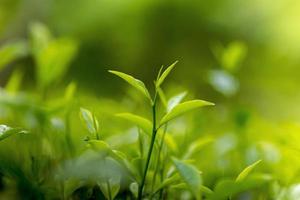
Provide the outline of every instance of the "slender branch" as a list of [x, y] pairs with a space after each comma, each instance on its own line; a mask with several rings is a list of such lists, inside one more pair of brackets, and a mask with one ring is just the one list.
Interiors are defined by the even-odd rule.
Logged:
[[106, 180], [108, 191], [109, 200], [112, 200], [112, 196], [110, 183], [108, 179]]
[[139, 146], [141, 157], [142, 159], [144, 156], [144, 151], [142, 137], [141, 129], [139, 127], [138, 131], [139, 135]]
[[149, 150], [147, 156], [147, 158], [145, 168], [143, 174], [142, 181], [139, 188], [138, 193], [138, 198], [136, 199], [141, 200], [142, 198], [144, 185], [145, 185], [146, 178], [150, 162], [153, 149], [155, 141], [157, 131], [156, 124], [156, 104], [157, 94], [156, 92], [152, 106], [152, 115], [153, 119], [152, 124], [153, 122], [152, 133], [151, 140]]
[[[160, 162], [162, 158], [162, 151], [164, 143], [164, 139], [167, 131], [167, 123], [164, 128], [163, 133], [159, 147], [158, 151], [158, 155], [157, 159], [156, 166], [153, 177], [152, 188], [152, 192], [154, 187], [156, 180], [157, 174], [159, 170], [160, 164]], [[164, 177], [161, 177], [161, 181], [162, 179]]]

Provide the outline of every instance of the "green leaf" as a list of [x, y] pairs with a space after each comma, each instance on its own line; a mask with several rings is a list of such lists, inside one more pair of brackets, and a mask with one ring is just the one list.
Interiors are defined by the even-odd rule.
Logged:
[[14, 60], [27, 55], [28, 53], [28, 48], [26, 43], [22, 41], [20, 41], [18, 42], [10, 43], [3, 46], [0, 50], [0, 70], [6, 66], [8, 64]]
[[179, 149], [178, 146], [177, 142], [171, 134], [166, 133], [165, 136], [164, 141], [168, 148], [171, 152], [178, 152]]
[[20, 88], [23, 76], [23, 72], [22, 72], [19, 70], [15, 70], [11, 76], [8, 82], [5, 87], [6, 88], [4, 89], [10, 93], [15, 94], [19, 89]]
[[37, 56], [47, 47], [49, 43], [52, 39], [52, 36], [48, 28], [43, 24], [38, 22], [35, 22], [30, 25], [30, 39], [32, 51], [35, 56]]
[[137, 79], [136, 79], [133, 77], [124, 73], [112, 70], [109, 70], [109, 72], [118, 76], [127, 82], [134, 87], [139, 91], [152, 102], [151, 96], [150, 95], [144, 83], [141, 81]]
[[32, 51], [36, 64], [37, 80], [40, 88], [44, 88], [57, 81], [62, 78], [65, 73], [66, 73], [70, 63], [75, 56], [78, 48], [77, 42], [69, 38], [62, 38], [54, 39], [49, 31], [46, 26], [40, 23], [35, 23], [31, 25], [31, 41]]
[[97, 134], [97, 133], [99, 129], [99, 123], [95, 116], [88, 110], [83, 108], [80, 108], [80, 118], [82, 121], [86, 126], [88, 131], [92, 134]]
[[242, 181], [248, 176], [251, 171], [253, 171], [253, 169], [263, 160], [259, 160], [254, 163], [245, 168], [238, 176], [236, 179], [236, 182]]
[[73, 98], [75, 94], [77, 88], [77, 84], [74, 82], [70, 82], [72, 83], [69, 83], [65, 90], [64, 97], [64, 101], [66, 102], [70, 102]]
[[161, 184], [156, 187], [153, 193], [154, 194], [158, 192], [158, 191], [171, 185], [179, 181], [180, 177], [179, 178], [178, 174], [176, 174], [172, 176], [165, 179]]
[[28, 132], [23, 130], [24, 129], [18, 128], [12, 128], [5, 125], [0, 125], [0, 141], [1, 141], [15, 134], [26, 133]]
[[187, 92], [185, 91], [176, 95], [171, 98], [170, 99], [167, 104], [167, 112], [169, 112], [183, 100], [187, 94]]
[[205, 186], [202, 185], [200, 189], [202, 193], [203, 192], [205, 194], [213, 194], [213, 191], [209, 188]]
[[37, 80], [41, 87], [46, 87], [62, 78], [65, 73], [66, 73], [70, 63], [75, 56], [77, 49], [77, 44], [73, 40], [65, 38], [61, 38], [50, 42], [48, 46], [39, 54], [35, 58], [37, 65]]
[[110, 178], [106, 182], [100, 181], [102, 182], [98, 182], [98, 184], [102, 192], [106, 198], [106, 199], [111, 200], [115, 199], [120, 189], [120, 179]]
[[230, 43], [229, 43], [227, 47], [225, 47], [219, 42], [214, 43], [211, 47], [212, 51], [212, 52], [218, 61], [221, 66], [227, 71], [230, 72], [234, 72], [238, 70], [240, 64], [244, 59], [247, 53], [247, 48], [246, 44], [240, 41], [234, 41]]
[[[207, 195], [212, 195], [214, 192], [209, 188], [205, 186], [201, 185], [200, 189], [200, 193], [201, 192]], [[188, 187], [186, 183], [180, 183], [178, 184], [170, 186], [174, 189], [188, 189]]]
[[137, 182], [134, 182], [130, 184], [129, 188], [132, 193], [133, 194], [136, 199], [138, 195], [138, 192], [139, 186]]
[[197, 152], [203, 147], [208, 144], [212, 142], [214, 140], [210, 137], [205, 137], [207, 138], [201, 138], [195, 141], [190, 145], [189, 146], [188, 150], [187, 151], [184, 155], [183, 157], [184, 159], [188, 159], [194, 154]]
[[92, 150], [101, 151], [110, 151], [108, 152], [112, 151], [108, 144], [105, 142], [101, 140], [89, 140], [88, 145], [88, 147], [94, 149]]
[[238, 67], [241, 62], [245, 57], [247, 52], [247, 46], [242, 42], [238, 41], [234, 41], [233, 43], [232, 41], [224, 51], [222, 55], [222, 64], [225, 69], [232, 72], [236, 71]]
[[163, 106], [164, 106], [165, 109], [167, 109], [167, 105], [168, 103], [165, 95], [162, 89], [160, 87], [156, 89], [158, 90], [157, 91]]
[[160, 87], [160, 86], [168, 75], [172, 70], [174, 68], [178, 61], [176, 61], [166, 69], [158, 79], [156, 83], [156, 88]]
[[116, 116], [127, 120], [132, 122], [148, 134], [151, 134], [152, 129], [152, 125], [150, 121], [149, 120], [144, 118], [140, 116], [129, 113], [119, 113], [121, 114], [117, 114]]
[[187, 112], [195, 109], [200, 107], [214, 105], [213, 103], [201, 100], [192, 100], [190, 101], [189, 101], [179, 104], [176, 106], [168, 113], [162, 118], [160, 122], [160, 126], [177, 117]]
[[272, 176], [265, 174], [258, 174], [246, 177], [243, 181], [237, 182], [234, 180], [222, 180], [218, 182], [214, 190], [214, 193], [210, 194], [208, 199], [211, 200], [226, 200], [230, 197], [233, 197], [238, 194], [242, 192], [256, 188], [258, 188], [272, 180]]
[[189, 187], [189, 188], [196, 198], [196, 199], [200, 199], [200, 191], [202, 183], [202, 179], [201, 178], [200, 173], [196, 167], [190, 164], [185, 163], [175, 158], [172, 158], [172, 160], [177, 170], [184, 181]]

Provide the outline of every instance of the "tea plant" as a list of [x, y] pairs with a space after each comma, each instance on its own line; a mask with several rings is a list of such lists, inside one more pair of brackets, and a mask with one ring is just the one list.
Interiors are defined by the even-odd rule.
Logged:
[[[151, 133], [151, 139], [146, 159], [145, 167], [144, 167], [138, 191], [137, 199], [142, 199], [144, 192], [144, 188], [149, 168], [154, 146], [156, 142], [156, 137], [159, 130], [165, 126], [163, 136], [159, 144], [159, 149], [157, 157], [159, 162], [161, 155], [161, 151], [163, 146], [165, 134], [167, 130], [167, 123], [171, 120], [187, 112], [201, 107], [215, 104], [206, 101], [200, 100], [193, 100], [182, 103], [179, 102], [185, 96], [181, 94], [174, 99], [170, 101], [166, 114], [160, 119], [159, 123], [157, 123], [157, 105], [159, 93], [165, 103], [165, 99], [161, 89], [161, 85], [172, 70], [177, 62], [175, 62], [170, 66], [162, 73], [163, 67], [159, 72], [157, 78], [154, 82], [155, 90], [153, 98], [151, 96], [148, 90], [143, 82], [129, 75], [125, 74], [121, 72], [113, 71], [108, 71], [120, 77], [134, 87], [145, 96], [146, 100], [147, 98], [152, 109], [152, 121], [150, 122], [149, 120], [142, 117], [131, 114], [122, 114], [118, 116], [126, 118], [134, 122], [148, 133]], [[191, 188], [192, 191], [197, 199], [201, 198], [198, 193], [199, 193], [201, 183], [200, 182], [200, 176], [195, 168], [173, 158], [173, 161], [177, 169], [182, 177]], [[158, 167], [154, 172], [153, 183], [151, 184], [155, 184], [156, 174], [157, 176]], [[190, 176], [195, 176], [193, 181], [190, 180]], [[163, 182], [165, 180], [161, 177]]]
[[[77, 101], [78, 92], [75, 82], [68, 83], [61, 95], [56, 96], [51, 93], [54, 86], [61, 81], [76, 53], [77, 43], [70, 38], [55, 38], [43, 24], [35, 24], [31, 26], [29, 42], [21, 41], [5, 45], [0, 51], [0, 70], [10, 62], [29, 56], [34, 60], [36, 73], [35, 91], [22, 91], [23, 73], [20, 69], [15, 70], [4, 87], [0, 89], [0, 110], [1, 124], [8, 124], [0, 126], [0, 198], [9, 199], [136, 199], [191, 199], [224, 200], [237, 198], [268, 199], [272, 197], [277, 200], [281, 200], [290, 194], [288, 190], [292, 187], [289, 182], [284, 185], [282, 180], [289, 180], [288, 177], [276, 177], [265, 164], [265, 156], [262, 163], [257, 157], [244, 165], [245, 159], [232, 160], [241, 167], [231, 169], [220, 174], [215, 173], [221, 168], [217, 164], [220, 159], [226, 159], [213, 153], [225, 144], [218, 144], [223, 138], [212, 134], [203, 135], [199, 136], [195, 134], [189, 141], [175, 134], [179, 132], [186, 137], [190, 133], [197, 133], [198, 123], [191, 120], [181, 121], [184, 117], [176, 119], [188, 112], [206, 106], [215, 105], [209, 102], [197, 99], [186, 101], [187, 92], [183, 91], [169, 98], [161, 87], [175, 66], [177, 61], [165, 69], [161, 68], [154, 82], [154, 92], [150, 92], [142, 81], [124, 73], [112, 70], [108, 71], [129, 83], [145, 101], [144, 108], [151, 114], [151, 119], [132, 113], [119, 113], [111, 118], [110, 114], [115, 112], [114, 107], [119, 106], [124, 110], [118, 101], [109, 105], [102, 102], [91, 105], [84, 101], [84, 106], [109, 110], [109, 120], [99, 120], [97, 111], [82, 108]], [[124, 120], [139, 129], [125, 130], [119, 121]], [[185, 133], [179, 128], [176, 123], [180, 123], [192, 131]], [[232, 153], [240, 158], [244, 156], [237, 147]], [[113, 127], [122, 133], [114, 135]], [[80, 119], [85, 128], [81, 130], [82, 126], [77, 124]], [[130, 136], [130, 143], [123, 142], [126, 138]], [[120, 145], [114, 145], [113, 141], [119, 141]], [[252, 162], [245, 170], [241, 168]], [[210, 162], [209, 167], [201, 165]], [[209, 125], [210, 130], [216, 128]], [[231, 143], [225, 137], [225, 142]], [[236, 179], [231, 178], [237, 175]], [[78, 118], [78, 109], [80, 114]]]

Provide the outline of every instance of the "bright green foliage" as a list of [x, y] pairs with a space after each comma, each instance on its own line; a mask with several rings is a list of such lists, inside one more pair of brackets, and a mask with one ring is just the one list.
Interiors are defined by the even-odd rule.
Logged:
[[175, 62], [166, 69], [161, 75], [158, 79], [156, 83], [156, 87], [159, 88], [161, 84], [162, 84], [165, 79], [169, 74], [175, 66], [176, 65], [178, 61]]
[[236, 69], [244, 58], [247, 52], [247, 48], [245, 44], [237, 41], [235, 42], [230, 43], [226, 49], [227, 50], [224, 50], [222, 57], [222, 63], [225, 69], [226, 69], [229, 71], [236, 71]]
[[121, 72], [110, 70], [109, 71], [109, 72], [118, 76], [127, 82], [134, 87], [139, 91], [146, 97], [151, 101], [151, 98], [149, 93], [143, 82], [131, 76]]
[[37, 71], [36, 69], [37, 75], [37, 80], [40, 88], [45, 88], [59, 80], [60, 80], [67, 71], [70, 63], [74, 57], [77, 50], [77, 46], [76, 42], [68, 38], [60, 38], [56, 39], [52, 38], [51, 34], [44, 25], [38, 23], [32, 25], [30, 29], [31, 35], [31, 43], [32, 53], [34, 57], [36, 63]]
[[17, 93], [15, 92], [19, 91], [21, 84], [23, 76], [23, 73], [19, 70], [15, 70], [17, 71], [14, 71], [8, 82], [5, 87], [6, 91], [10, 92], [11, 93]]
[[211, 137], [208, 137], [204, 138], [200, 138], [192, 143], [191, 143], [184, 156], [182, 156], [186, 159], [189, 159], [194, 154], [198, 152], [205, 146], [213, 142], [213, 139]]
[[147, 119], [144, 118], [140, 116], [129, 113], [120, 113], [115, 116], [128, 120], [129, 121], [130, 121], [136, 125], [140, 128], [145, 131], [145, 133], [149, 134], [150, 136], [151, 132], [152, 126], [151, 122]]
[[201, 100], [193, 100], [189, 101], [179, 104], [176, 106], [162, 118], [160, 122], [160, 126], [164, 125], [164, 124], [173, 119], [180, 116], [185, 113], [192, 110], [205, 106], [209, 106], [214, 105], [213, 103]]
[[0, 48], [0, 70], [6, 66], [6, 65], [15, 60], [19, 58], [21, 58], [27, 55], [28, 55], [28, 47], [25, 41], [18, 41], [20, 42], [10, 43], [5, 45]]
[[101, 182], [97, 184], [100, 186], [101, 190], [103, 193], [106, 199], [111, 200], [115, 199], [115, 198], [118, 193], [120, 189], [120, 180], [114, 180], [110, 179], [105, 182]]
[[[93, 199], [160, 200], [178, 199], [189, 200], [299, 200], [300, 174], [299, 75], [299, 9], [300, 3], [282, 0], [276, 1], [246, 1], [242, 3], [235, 1], [121, 1], [56, 1], [50, 0], [36, 1], [2, 0], [0, 6], [0, 122], [0, 128], [0, 199], [16, 200], [20, 199], [29, 200], [89, 200]], [[109, 71], [124, 80], [125, 84], [107, 72], [107, 66], [120, 65], [126, 74], [115, 71]], [[177, 62], [162, 68], [155, 74], [160, 65], [178, 58], [184, 63], [180, 67]], [[208, 98], [217, 103], [216, 107], [203, 107], [214, 104], [193, 98]], [[212, 45], [212, 54], [208, 49], [213, 39], [221, 42]], [[44, 24], [31, 22], [32, 19], [41, 19]], [[139, 74], [139, 80], [129, 74]]]
[[[179, 94], [172, 98], [167, 102], [166, 98], [163, 91], [160, 87], [165, 79], [169, 74], [174, 67], [177, 62], [175, 62], [162, 73], [162, 67], [159, 72], [157, 80], [155, 83], [155, 95], [152, 100], [147, 89], [142, 81], [138, 80], [131, 76], [120, 72], [110, 70], [109, 72], [114, 74], [120, 77], [126, 81], [141, 92], [151, 101], [152, 113], [152, 123], [146, 119], [142, 118], [142, 117], [127, 113], [116, 115], [133, 122], [139, 127], [147, 133], [150, 133], [151, 139], [146, 160], [145, 166], [140, 162], [144, 162], [143, 158], [139, 158], [135, 159], [139, 170], [142, 176], [137, 196], [138, 200], [142, 199], [144, 195], [144, 189], [150, 165], [153, 150], [157, 140], [156, 136], [162, 126], [166, 124], [169, 121], [177, 117], [182, 115], [187, 112], [195, 109], [201, 107], [214, 104], [206, 101], [200, 100], [195, 100], [189, 101], [179, 104], [186, 95], [186, 92]], [[188, 185], [192, 187], [192, 191], [197, 199], [200, 199], [200, 193], [196, 193], [200, 190], [200, 177], [198, 178], [199, 173], [194, 179], [190, 180], [191, 176], [195, 175], [194, 172], [194, 167], [184, 164], [176, 160], [174, 160], [175, 165]], [[161, 170], [159, 166], [159, 162], [161, 161], [161, 156], [164, 142], [166, 137], [167, 144], [173, 151], [177, 151], [177, 147], [171, 139], [166, 133], [166, 128], [163, 132], [163, 136], [159, 139], [161, 140], [158, 147], [158, 153], [157, 166], [154, 170], [153, 180], [152, 180], [155, 185], [158, 171]], [[167, 112], [165, 116], [160, 120], [160, 124], [157, 126], [156, 122], [157, 120], [157, 96], [159, 96]], [[161, 174], [161, 179], [163, 179], [163, 175]], [[156, 190], [153, 195], [156, 194]]]
[[196, 199], [200, 199], [201, 197], [200, 189], [202, 184], [202, 180], [200, 175], [200, 171], [198, 171], [194, 166], [185, 163], [176, 159], [177, 158], [172, 158], [172, 159], [177, 170], [184, 181], [188, 186], [189, 188], [193, 193]]
[[245, 168], [238, 176], [236, 179], [237, 182], [245, 180], [245, 179], [249, 174], [249, 172], [250, 174], [252, 170], [253, 171], [256, 166], [262, 161], [260, 160], [259, 160], [254, 163]]
[[218, 60], [222, 67], [226, 70], [230, 72], [236, 72], [241, 63], [244, 59], [246, 55], [247, 51], [247, 47], [243, 42], [239, 41], [236, 41], [229, 43], [227, 47], [223, 47], [222, 44], [218, 43], [215, 44], [212, 48], [212, 50], [215, 56]]
[[230, 197], [233, 197], [238, 194], [244, 192], [248, 190], [255, 189], [261, 187], [265, 185], [273, 179], [268, 175], [260, 174], [257, 175], [253, 176], [252, 176], [240, 182], [237, 182], [233, 180], [221, 180], [216, 186], [213, 193], [209, 196], [208, 200], [226, 200]]
[[0, 125], [0, 141], [5, 139], [15, 134], [26, 133], [27, 133], [27, 132], [19, 128], [12, 128], [5, 125]]
[[175, 107], [184, 99], [187, 94], [187, 92], [183, 92], [181, 93], [180, 93], [170, 98], [168, 102], [167, 103], [167, 111], [168, 113]]
[[85, 125], [87, 129], [91, 134], [95, 134], [98, 138], [97, 134], [98, 136], [99, 127], [99, 123], [94, 114], [92, 113], [88, 110], [83, 108], [80, 108], [80, 117], [83, 122]]
[[214, 200], [225, 200], [229, 198], [227, 197], [232, 197], [240, 193], [248, 190], [251, 189], [257, 188], [268, 183], [268, 182], [272, 180], [272, 176], [265, 174], [255, 174], [251, 176], [250, 175], [250, 174], [253, 170], [261, 161], [262, 160], [259, 160], [245, 168], [238, 176], [235, 180], [221, 180], [216, 186], [213, 193], [209, 196], [209, 199]]

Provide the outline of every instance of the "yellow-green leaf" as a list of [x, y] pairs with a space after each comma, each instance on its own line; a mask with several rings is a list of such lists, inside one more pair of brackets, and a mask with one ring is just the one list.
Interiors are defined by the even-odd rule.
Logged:
[[245, 168], [238, 176], [236, 179], [236, 182], [242, 181], [243, 180], [248, 176], [251, 171], [253, 171], [253, 169], [262, 161], [260, 160], [259, 160], [254, 163]]
[[28, 54], [28, 49], [27, 45], [24, 41], [20, 41], [18, 42], [10, 43], [3, 46], [0, 50], [0, 70], [8, 64], [14, 60], [24, 56]]
[[5, 139], [6, 138], [7, 138], [15, 134], [23, 133], [27, 133], [27, 131], [25, 131], [19, 128], [12, 128], [8, 126], [4, 125], [0, 125], [0, 141]]
[[185, 163], [175, 158], [172, 158], [172, 160], [176, 168], [184, 182], [189, 186], [189, 188], [195, 197], [196, 199], [200, 199], [200, 191], [202, 183], [202, 179], [201, 178], [200, 173], [196, 167], [190, 164]]
[[188, 150], [187, 151], [184, 155], [183, 157], [184, 159], [188, 159], [194, 154], [197, 152], [203, 147], [208, 144], [212, 142], [214, 140], [210, 137], [205, 137], [207, 138], [200, 138], [195, 141], [190, 145], [189, 146]]
[[10, 93], [15, 94], [18, 90], [19, 92], [19, 88], [20, 88], [23, 77], [23, 72], [19, 70], [15, 70], [11, 76], [8, 82], [5, 87], [5, 90], [9, 92]]
[[168, 75], [175, 66], [178, 61], [175, 62], [166, 69], [158, 79], [156, 83], [156, 87], [158, 88], [163, 82]]
[[124, 73], [112, 70], [109, 70], [109, 72], [118, 76], [127, 82], [134, 87], [150, 100], [152, 102], [150, 95], [146, 87], [145, 88], [145, 84], [141, 81], [137, 79], [132, 76], [128, 75]]
[[247, 52], [247, 47], [243, 42], [237, 41], [231, 42], [228, 46], [224, 51], [222, 55], [222, 64], [225, 69], [229, 71], [236, 71], [236, 70], [241, 62], [245, 57]]
[[160, 126], [177, 117], [187, 112], [195, 109], [200, 107], [214, 105], [213, 103], [207, 101], [199, 100], [193, 100], [189, 101], [179, 104], [176, 106], [168, 113], [162, 118], [160, 122]]
[[120, 178], [110, 178], [106, 181], [99, 181], [98, 184], [102, 192], [106, 198], [106, 199], [111, 200], [115, 199], [120, 189]]
[[167, 104], [167, 112], [169, 112], [183, 100], [187, 94], [187, 92], [185, 91], [183, 92], [182, 92], [170, 98]]
[[164, 106], [165, 109], [167, 109], [167, 103], [168, 105], [167, 99], [163, 91], [160, 87], [157, 88], [158, 96], [159, 96], [163, 106]]
[[176, 174], [172, 176], [167, 178], [159, 185], [155, 189], [153, 193], [155, 194], [156, 193], [160, 190], [169, 186], [172, 185], [180, 180], [180, 178], [178, 174], [176, 172]]
[[131, 113], [121, 113], [116, 115], [117, 116], [121, 118], [125, 119], [132, 122], [148, 134], [151, 134], [152, 128], [151, 122], [149, 120], [137, 115], [135, 115]]
[[88, 110], [84, 108], [80, 108], [80, 118], [84, 124], [85, 124], [87, 128], [90, 133], [95, 134], [98, 132], [99, 128], [99, 123], [95, 116]]

